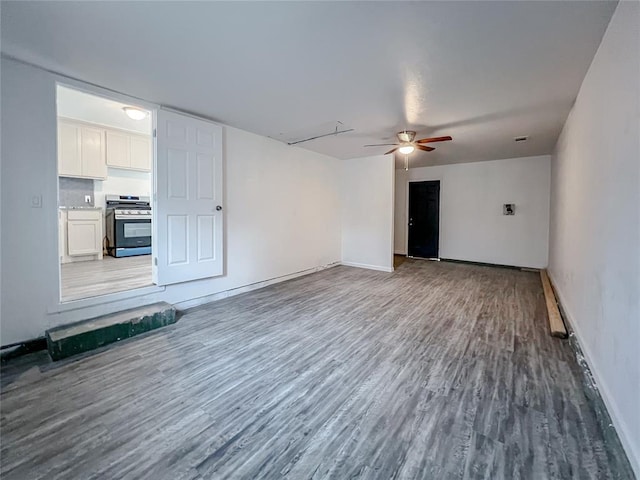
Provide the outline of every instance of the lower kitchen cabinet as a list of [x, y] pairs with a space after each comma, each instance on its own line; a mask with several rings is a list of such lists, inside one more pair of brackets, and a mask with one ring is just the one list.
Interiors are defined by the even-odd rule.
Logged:
[[101, 259], [103, 254], [102, 249], [104, 219], [102, 209], [60, 209], [60, 236], [61, 250], [60, 248], [61, 263], [66, 263], [80, 261]]

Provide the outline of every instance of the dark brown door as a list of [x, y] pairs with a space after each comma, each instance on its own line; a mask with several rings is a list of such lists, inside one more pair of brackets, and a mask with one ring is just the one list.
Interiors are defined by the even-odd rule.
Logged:
[[409, 182], [409, 209], [408, 234], [408, 256], [427, 258], [437, 258], [439, 247], [439, 199], [440, 181], [424, 181], [422, 182]]

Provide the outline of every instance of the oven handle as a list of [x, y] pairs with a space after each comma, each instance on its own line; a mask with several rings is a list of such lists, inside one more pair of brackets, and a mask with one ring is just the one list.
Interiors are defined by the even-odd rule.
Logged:
[[145, 220], [150, 222], [152, 220], [151, 217], [136, 216], [126, 215], [115, 215], [115, 219], [118, 220], [141, 220], [145, 221]]

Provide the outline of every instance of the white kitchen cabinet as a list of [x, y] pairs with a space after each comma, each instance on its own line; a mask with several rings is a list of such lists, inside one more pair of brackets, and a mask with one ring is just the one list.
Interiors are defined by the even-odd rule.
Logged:
[[100, 210], [89, 210], [81, 209], [68, 211], [67, 226], [67, 236], [68, 252], [69, 256], [97, 255], [101, 252], [102, 236], [102, 215]]
[[59, 175], [84, 178], [103, 179], [107, 178], [107, 169], [105, 155], [105, 133], [103, 129], [66, 120], [58, 120], [58, 163]]
[[132, 135], [131, 138], [131, 168], [151, 172], [152, 154], [152, 150], [151, 137]]
[[151, 137], [133, 134], [112, 130], [106, 130], [106, 149], [107, 151], [106, 160], [108, 167], [136, 170], [150, 172], [152, 160], [152, 150]]
[[66, 263], [80, 261], [101, 259], [103, 255], [102, 247], [104, 218], [102, 209], [64, 209], [60, 210], [60, 219], [59, 226], [60, 230], [59, 239], [61, 247], [60, 252], [61, 262]]
[[130, 136], [126, 134], [109, 130], [106, 130], [106, 162], [109, 167], [120, 168], [129, 168], [131, 164], [131, 155]]
[[65, 263], [64, 259], [66, 255], [66, 212], [59, 210], [58, 213], [59, 217], [58, 228], [58, 235], [59, 257], [61, 263]]
[[81, 147], [82, 175], [86, 177], [103, 179], [107, 177], [107, 168], [105, 158], [105, 137], [104, 130], [96, 128], [83, 126], [81, 129]]
[[80, 126], [75, 124], [64, 122], [58, 122], [58, 167], [59, 175], [66, 176], [81, 176], [82, 170], [80, 147], [81, 137]]

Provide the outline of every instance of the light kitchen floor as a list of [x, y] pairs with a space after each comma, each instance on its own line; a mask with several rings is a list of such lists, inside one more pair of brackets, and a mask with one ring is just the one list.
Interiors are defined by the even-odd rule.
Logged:
[[114, 293], [152, 285], [152, 255], [146, 255], [118, 258], [106, 256], [101, 260], [61, 264], [61, 297], [63, 301], [68, 301]]

